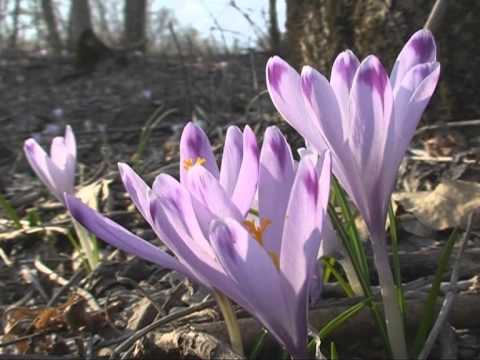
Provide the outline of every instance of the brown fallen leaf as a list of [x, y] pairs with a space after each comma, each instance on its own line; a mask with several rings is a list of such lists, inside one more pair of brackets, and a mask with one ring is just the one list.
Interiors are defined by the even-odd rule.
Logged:
[[439, 231], [459, 226], [464, 227], [468, 216], [471, 212], [480, 210], [480, 184], [472, 182], [446, 180], [441, 183], [432, 191], [397, 193], [393, 194], [393, 199], [397, 202], [408, 212], [412, 213], [421, 223]]

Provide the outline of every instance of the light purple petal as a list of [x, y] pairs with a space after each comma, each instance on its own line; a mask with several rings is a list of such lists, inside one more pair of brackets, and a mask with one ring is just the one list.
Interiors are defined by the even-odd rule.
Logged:
[[246, 298], [253, 306], [255, 316], [261, 321], [278, 340], [286, 346], [288, 350], [292, 352], [292, 334], [287, 330], [290, 326], [289, 317], [285, 312], [286, 308], [280, 286], [280, 275], [267, 252], [256, 240], [252, 239], [242, 225], [232, 219], [226, 219], [222, 221], [217, 221], [212, 224], [210, 240], [215, 250], [217, 257], [229, 275], [236, 283]]
[[200, 165], [194, 165], [185, 175], [184, 183], [190, 194], [204, 206], [209, 209], [212, 214], [218, 216], [225, 216], [232, 217], [240, 221], [244, 218], [237, 207], [236, 207], [219, 182], [207, 169]]
[[348, 138], [352, 156], [355, 160], [358, 181], [364, 184], [358, 187], [351, 196], [362, 213], [367, 223], [377, 222], [377, 225], [385, 220], [383, 206], [386, 194], [378, 190], [382, 188], [381, 182], [385, 165], [390, 167], [394, 157], [394, 153], [386, 148], [388, 137], [392, 127], [393, 115], [393, 95], [388, 77], [380, 61], [374, 56], [368, 56], [360, 65], [354, 79], [351, 91], [352, 124]]
[[203, 164], [217, 179], [219, 176], [219, 170], [209, 139], [203, 130], [198, 126], [191, 122], [189, 122], [184, 128], [180, 141], [180, 179], [183, 183], [186, 171], [185, 166], [185, 161], [192, 161], [194, 164], [199, 157], [207, 161]]
[[233, 202], [244, 216], [247, 213], [251, 207], [257, 188], [259, 172], [259, 157], [256, 138], [255, 134], [248, 125], [246, 126], [243, 133], [243, 154], [241, 166], [238, 174], [238, 178], [236, 184], [232, 197]]
[[229, 196], [232, 196], [237, 182], [238, 176], [242, 162], [243, 154], [243, 136], [241, 130], [235, 126], [230, 126], [227, 131], [224, 145], [219, 179], [221, 184]]
[[292, 152], [285, 138], [278, 128], [272, 126], [266, 130], [260, 156], [260, 166], [258, 190], [259, 213], [262, 218], [268, 219], [271, 223], [267, 228], [263, 235], [264, 244], [267, 250], [272, 251], [278, 254], [280, 250], [281, 237], [289, 196], [295, 173]]
[[52, 195], [54, 195], [59, 201], [64, 202], [63, 195], [64, 191], [70, 194], [73, 194], [74, 190], [71, 179], [65, 179], [65, 173], [58, 168], [51, 160], [46, 153], [34, 139], [25, 140], [24, 149], [26, 157], [30, 165], [36, 174], [48, 189]]
[[330, 147], [340, 150], [344, 147], [344, 132], [349, 124], [343, 121], [341, 114], [337, 99], [333, 90], [326, 78], [316, 70], [306, 65], [302, 70], [301, 83], [301, 90], [304, 97], [308, 112], [320, 131], [305, 136], [306, 140], [320, 153], [322, 150], [323, 143], [328, 143]]
[[152, 193], [151, 203], [151, 207], [150, 211], [154, 222], [154, 228], [157, 234], [160, 238], [165, 240], [169, 247], [175, 254], [181, 263], [193, 273], [197, 281], [212, 289], [217, 289], [234, 300], [248, 311], [252, 311], [252, 307], [239, 290], [237, 286], [226, 274], [224, 270], [218, 262], [213, 250], [210, 246], [209, 241], [203, 238], [202, 232], [189, 230], [188, 220], [184, 217], [191, 215], [192, 210], [187, 198], [188, 193], [183, 190], [179, 190], [177, 198], [173, 192], [171, 197], [160, 197]]
[[267, 61], [266, 72], [266, 79], [268, 92], [277, 110], [288, 123], [305, 138], [316, 138], [317, 144], [320, 152], [326, 148], [326, 144], [322, 145], [322, 138], [318, 136], [318, 130], [315, 125], [311, 120], [305, 108], [305, 104], [301, 95], [301, 78], [297, 71], [286, 62], [278, 56], [274, 56]]
[[282, 287], [289, 309], [288, 313], [292, 315], [291, 322], [296, 324], [295, 332], [297, 347], [305, 346], [307, 335], [307, 306], [310, 277], [313, 273], [319, 249], [324, 216], [326, 215], [325, 201], [328, 197], [329, 190], [330, 162], [329, 157], [321, 159], [324, 175], [321, 179], [316, 163], [312, 157], [303, 157], [300, 162], [292, 189], [286, 214], [280, 254], [280, 270], [284, 275], [285, 283]]
[[189, 271], [174, 258], [153, 245], [133, 234], [118, 224], [100, 214], [83, 203], [73, 196], [65, 195], [66, 204], [72, 216], [87, 229], [98, 237], [111, 245], [131, 254], [164, 267], [178, 271], [186, 275], [190, 275]]
[[394, 105], [395, 119], [390, 141], [398, 150], [394, 151], [402, 158], [410, 141], [413, 136], [418, 123], [436, 87], [440, 73], [440, 63], [436, 63], [421, 64], [414, 67], [405, 75], [402, 82], [395, 93]]
[[432, 34], [429, 30], [423, 29], [414, 33], [405, 45], [399, 54], [395, 62], [391, 75], [391, 81], [393, 89], [396, 89], [402, 82], [404, 77], [408, 72], [412, 68], [419, 64], [434, 62], [436, 61], [436, 46], [434, 38]]
[[77, 149], [75, 136], [72, 129], [70, 125], [67, 125], [65, 131], [65, 137], [64, 135], [65, 140], [65, 144], [68, 152], [76, 159], [77, 155]]
[[123, 183], [125, 188], [129, 195], [131, 199], [134, 203], [137, 209], [148, 223], [151, 223], [151, 218], [149, 212], [149, 200], [148, 195], [150, 188], [136, 173], [130, 166], [124, 163], [118, 163], [119, 172]]
[[[332, 68], [330, 80], [330, 84], [336, 96], [343, 118], [346, 119], [349, 114], [349, 99], [350, 91], [356, 71], [360, 63], [358, 59], [352, 51], [346, 50], [339, 54], [335, 60]], [[316, 96], [322, 96], [321, 94]]]
[[[206, 256], [214, 257], [208, 241], [204, 235], [206, 232], [202, 230], [192, 203], [192, 198], [185, 186], [169, 175], [165, 174], [160, 174], [155, 180], [152, 193], [149, 196], [150, 202], [155, 201], [160, 198], [165, 207], [171, 208], [170, 213], [175, 210], [175, 216], [172, 215], [172, 225], [178, 232], [182, 231], [188, 234], [182, 237], [192, 239], [196, 242], [190, 246], [197, 246], [200, 252], [208, 254]], [[160, 237], [172, 250], [175, 245], [170, 242], [168, 238], [163, 239]], [[155, 215], [151, 212], [152, 222], [159, 223], [161, 219], [155, 219]], [[154, 225], [154, 231], [158, 229]], [[152, 209], [152, 203], [149, 208]]]

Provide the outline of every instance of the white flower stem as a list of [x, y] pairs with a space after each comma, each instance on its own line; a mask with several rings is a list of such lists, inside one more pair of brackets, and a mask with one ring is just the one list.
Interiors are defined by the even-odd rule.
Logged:
[[388, 336], [394, 359], [408, 359], [405, 335], [404, 324], [399, 305], [397, 299], [394, 280], [389, 261], [386, 243], [385, 234], [378, 236], [372, 235], [372, 245], [375, 265], [378, 275], [383, 301], [384, 311]]
[[231, 304], [230, 300], [218, 290], [214, 290], [213, 293], [215, 299], [219, 306], [223, 316], [226, 325], [230, 340], [232, 348], [239, 356], [244, 356], [244, 352], [242, 339], [240, 330], [237, 319]]
[[100, 255], [97, 243], [95, 238], [91, 237], [85, 228], [72, 217], [72, 222], [74, 226], [75, 231], [79, 240], [81, 248], [87, 260], [90, 270], [94, 270], [98, 266], [100, 259]]
[[353, 291], [356, 296], [364, 296], [364, 293], [359, 279], [352, 262], [349, 256], [345, 256], [345, 257], [338, 261], [342, 267], [347, 277], [347, 279]]

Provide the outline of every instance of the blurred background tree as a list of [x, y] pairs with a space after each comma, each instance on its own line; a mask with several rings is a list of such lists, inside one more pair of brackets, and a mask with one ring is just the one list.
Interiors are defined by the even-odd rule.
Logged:
[[[227, 8], [234, 9], [234, 22], [244, 22], [251, 30], [249, 34], [232, 31], [221, 26], [226, 22], [219, 14], [208, 10], [211, 5], [207, 0], [184, 1], [177, 6], [192, 6], [196, 9], [203, 9], [208, 12], [198, 16], [198, 22], [211, 21], [210, 29], [199, 31], [196, 18], [191, 23], [176, 17], [177, 8], [163, 7], [168, 1], [152, 0], [0, 0], [0, 48], [47, 51], [58, 55], [74, 49], [82, 33], [88, 29], [102, 42], [112, 49], [138, 50], [152, 54], [177, 55], [180, 47], [186, 56], [225, 55], [248, 51], [259, 51], [265, 54], [282, 54], [298, 69], [305, 64], [310, 64], [327, 74], [337, 53], [347, 48], [352, 49], [360, 58], [372, 53], [378, 54], [388, 70], [406, 40], [416, 30], [424, 26], [435, 0], [263, 0], [261, 6], [263, 10], [261, 19], [255, 16], [250, 8], [252, 1], [240, 0], [223, 0], [223, 12]], [[466, 119], [480, 116], [480, 103], [476, 100], [480, 73], [476, 70], [480, 64], [480, 27], [477, 19], [480, 12], [480, 0], [442, 0], [445, 5], [444, 15], [433, 30], [438, 42], [440, 60], [442, 64], [442, 81], [426, 117], [433, 121], [451, 119]], [[283, 19], [286, 19], [286, 33], [281, 32]], [[277, 11], [279, 3], [284, 7], [282, 12]]]

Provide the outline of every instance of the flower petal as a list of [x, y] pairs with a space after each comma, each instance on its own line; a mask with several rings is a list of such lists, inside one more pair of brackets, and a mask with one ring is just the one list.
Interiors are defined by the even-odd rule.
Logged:
[[436, 61], [436, 46], [434, 38], [431, 32], [425, 29], [421, 29], [413, 34], [404, 46], [396, 60], [391, 75], [391, 81], [393, 89], [396, 91], [397, 87], [401, 84], [405, 75], [414, 67], [419, 64], [434, 62]]
[[348, 123], [343, 123], [339, 106], [334, 91], [325, 77], [317, 71], [309, 66], [305, 66], [302, 70], [301, 81], [301, 90], [305, 100], [307, 110], [319, 130], [317, 133], [312, 133], [305, 136], [306, 140], [319, 152], [323, 151], [323, 143], [328, 143], [330, 147], [340, 151], [344, 146], [344, 132]]
[[288, 313], [292, 315], [291, 321], [296, 324], [295, 341], [298, 347], [305, 347], [307, 339], [307, 309], [306, 304], [308, 300], [309, 283], [311, 275], [313, 274], [319, 248], [324, 216], [326, 216], [326, 205], [328, 201], [330, 169], [330, 156], [322, 156], [320, 162], [321, 172], [320, 174], [313, 157], [303, 157], [300, 161], [295, 180], [293, 184], [286, 214], [280, 254], [280, 270], [284, 277], [285, 283], [282, 287], [289, 308]]
[[76, 159], [77, 155], [76, 139], [72, 129], [70, 125], [67, 125], [65, 130], [65, 134], [64, 139], [65, 137], [65, 143], [67, 151]]
[[[340, 53], [336, 58], [332, 67], [330, 80], [330, 84], [336, 96], [343, 118], [344, 120], [349, 114], [349, 99], [350, 91], [355, 73], [360, 63], [358, 59], [352, 51], [347, 50]], [[322, 96], [321, 94], [316, 96]]]
[[278, 128], [272, 126], [266, 130], [260, 156], [260, 166], [258, 190], [258, 199], [260, 216], [269, 220], [272, 224], [264, 231], [263, 238], [265, 248], [278, 254], [280, 250], [280, 242], [290, 191], [295, 174], [293, 158], [291, 149], [283, 135]]
[[218, 259], [229, 275], [236, 283], [246, 298], [252, 305], [254, 311], [253, 313], [288, 350], [292, 350], [292, 340], [288, 328], [290, 324], [285, 312], [286, 308], [280, 286], [280, 275], [267, 252], [256, 240], [252, 239], [242, 225], [233, 219], [217, 220], [212, 225], [210, 239]]
[[217, 216], [229, 216], [241, 221], [243, 217], [232, 201], [227, 195], [225, 191], [218, 181], [207, 169], [200, 165], [194, 165], [185, 176], [184, 184], [192, 196], [197, 200], [205, 207], [209, 209], [211, 213]]
[[[150, 202], [155, 201], [160, 198], [165, 207], [172, 208], [170, 212], [175, 210], [175, 216], [172, 215], [174, 227], [185, 232], [189, 239], [194, 239], [195, 243], [191, 246], [200, 246], [202, 252], [206, 252], [208, 256], [213, 257], [213, 253], [208, 242], [204, 234], [208, 234], [208, 231], [203, 231], [198, 221], [196, 213], [192, 204], [192, 199], [191, 195], [186, 189], [184, 184], [180, 184], [176, 179], [166, 174], [160, 174], [155, 180], [152, 189], [154, 190], [149, 195]], [[163, 239], [160, 236], [172, 250], [175, 245], [169, 242], [168, 238]], [[151, 214], [153, 224], [161, 220], [155, 219], [155, 215]], [[212, 214], [210, 221], [214, 218]], [[152, 203], [149, 208], [152, 209]], [[209, 226], [209, 223], [204, 226]]]
[[243, 154], [243, 143], [241, 130], [235, 126], [229, 126], [226, 135], [221, 164], [219, 182], [230, 197], [233, 194], [242, 162]]
[[[305, 104], [301, 96], [301, 78], [297, 71], [286, 62], [278, 56], [274, 56], [267, 61], [266, 74], [267, 89], [270, 95], [271, 99], [277, 110], [288, 123], [305, 138], [317, 138], [320, 145], [322, 139], [318, 135], [318, 130], [312, 122], [305, 108]], [[324, 143], [323, 146], [319, 146], [321, 151], [327, 147]]]
[[164, 267], [178, 271], [186, 275], [190, 274], [188, 270], [175, 259], [157, 247], [133, 234], [118, 224], [100, 214], [83, 203], [78, 199], [73, 196], [66, 194], [65, 197], [67, 207], [73, 217], [87, 229], [98, 237], [111, 245], [131, 254]]
[[192, 231], [189, 227], [189, 221], [195, 221], [195, 219], [186, 219], [185, 217], [191, 215], [193, 210], [188, 202], [188, 192], [182, 189], [179, 189], [170, 195], [174, 197], [160, 197], [152, 192], [151, 205], [150, 211], [154, 222], [154, 229], [158, 236], [165, 241], [182, 264], [191, 271], [197, 281], [212, 289], [217, 289], [236, 301], [247, 310], [251, 312], [252, 308], [239, 290], [236, 283], [232, 282], [216, 259], [214, 252], [208, 240], [203, 238], [203, 234], [198, 231]]
[[203, 164], [217, 179], [219, 176], [219, 170], [209, 139], [203, 130], [198, 126], [191, 122], [189, 122], [184, 128], [180, 141], [180, 179], [183, 183], [186, 171], [185, 166], [185, 161], [190, 161], [194, 164], [199, 157], [207, 161]]
[[232, 197], [233, 202], [244, 216], [245, 216], [251, 207], [257, 188], [259, 172], [259, 157], [256, 138], [255, 134], [248, 125], [246, 126], [243, 133], [243, 153], [241, 166], [238, 174], [238, 178]]
[[149, 200], [148, 195], [150, 188], [136, 173], [131, 167], [124, 163], [118, 163], [118, 167], [123, 184], [131, 199], [134, 203], [137, 209], [148, 223], [151, 223], [151, 218], [149, 212]]
[[64, 175], [51, 160], [48, 155], [35, 140], [31, 138], [26, 140], [24, 144], [24, 151], [27, 159], [30, 165], [36, 174], [48, 189], [52, 195], [54, 195], [59, 201], [64, 202], [63, 193], [66, 192], [72, 194], [74, 190], [67, 180], [64, 179]]

